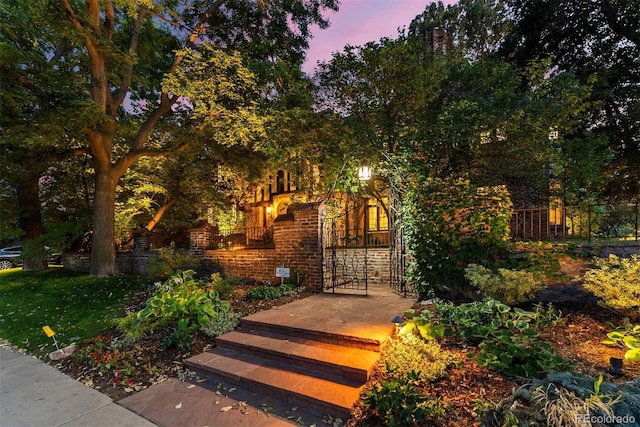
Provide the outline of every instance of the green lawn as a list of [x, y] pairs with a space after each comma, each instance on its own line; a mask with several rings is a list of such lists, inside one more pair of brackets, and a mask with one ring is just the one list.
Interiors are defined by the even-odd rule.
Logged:
[[43, 332], [42, 327], [48, 324], [56, 333], [56, 338], [61, 346], [79, 339], [92, 338], [111, 326], [113, 319], [124, 315], [124, 307], [128, 298], [139, 290], [142, 282], [137, 277], [115, 277], [103, 279], [97, 279], [85, 274], [74, 273], [56, 267], [42, 272], [23, 272], [20, 268], [0, 271], [0, 336], [15, 345], [39, 356], [46, 354], [55, 349], [53, 341]]

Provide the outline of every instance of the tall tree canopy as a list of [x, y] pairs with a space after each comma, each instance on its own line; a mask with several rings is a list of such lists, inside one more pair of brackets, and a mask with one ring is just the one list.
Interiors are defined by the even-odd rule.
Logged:
[[[640, 0], [604, 0], [595, 2], [578, 0], [527, 0], [523, 1], [507, 1], [514, 21], [513, 28], [499, 50], [502, 57], [517, 64], [524, 64], [538, 57], [549, 57], [554, 69], [572, 72], [584, 81], [595, 78], [594, 89], [590, 97], [591, 105], [588, 132], [584, 136], [584, 141], [606, 138], [614, 157], [609, 169], [612, 178], [605, 188], [607, 197], [627, 200], [640, 197]], [[601, 148], [596, 154], [608, 156]]]
[[[260, 108], [265, 101], [278, 96], [277, 78], [280, 70], [300, 66], [313, 23], [325, 28], [327, 21], [321, 16], [324, 9], [337, 9], [337, 0], [290, 1], [218, 0], [159, 1], [139, 0], [33, 1], [23, 8], [18, 0], [2, 0], [3, 9], [10, 12], [2, 22], [16, 34], [20, 34], [19, 23], [46, 19], [51, 23], [43, 34], [34, 33], [29, 42], [46, 71], [67, 69], [67, 73], [43, 75], [40, 67], [27, 67], [20, 53], [27, 48], [19, 43], [19, 37], [3, 38], [3, 43], [12, 44], [14, 55], [3, 61], [3, 80], [19, 84], [31, 95], [54, 88], [63, 91], [70, 74], [82, 82], [78, 90], [64, 94], [72, 106], [73, 118], [68, 124], [84, 136], [84, 142], [72, 147], [89, 153], [94, 173], [92, 275], [107, 276], [115, 273], [114, 223], [116, 188], [120, 179], [134, 163], [143, 157], [157, 157], [185, 150], [192, 144], [250, 145], [264, 134], [265, 117]], [[64, 122], [58, 110], [52, 109], [51, 123]], [[174, 138], [172, 132], [176, 128], [188, 133], [188, 137]], [[57, 139], [66, 141], [68, 133], [56, 132]], [[19, 150], [30, 151], [26, 145], [18, 145]]]

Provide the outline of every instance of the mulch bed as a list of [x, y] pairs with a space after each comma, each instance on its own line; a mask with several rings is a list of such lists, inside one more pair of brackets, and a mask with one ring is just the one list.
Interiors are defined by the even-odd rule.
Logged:
[[[622, 317], [593, 304], [566, 303], [555, 305], [564, 314], [561, 322], [543, 331], [540, 337], [549, 343], [560, 356], [576, 365], [576, 371], [596, 377], [603, 373], [607, 381], [621, 382], [629, 380], [640, 373], [640, 364], [625, 364], [625, 376], [619, 379], [607, 373], [610, 357], [623, 358], [625, 350], [600, 344], [608, 331], [622, 323]], [[446, 376], [423, 387], [424, 393], [441, 399], [445, 407], [445, 419], [425, 424], [432, 426], [471, 426], [478, 425], [479, 412], [490, 403], [496, 404], [502, 400], [509, 398], [522, 383], [514, 379], [481, 367], [466, 355], [477, 350], [457, 342], [444, 340], [442, 347], [453, 353], [457, 362], [451, 365]], [[113, 373], [102, 373], [89, 362], [80, 363], [72, 357], [51, 363], [63, 372], [93, 387], [117, 400], [171, 377], [183, 378], [187, 374], [183, 361], [187, 358], [214, 346], [213, 339], [196, 332], [194, 341], [189, 351], [181, 351], [174, 348], [164, 349], [158, 346], [167, 331], [156, 331], [156, 333], [138, 342], [129, 350], [140, 363], [132, 380], [115, 385]], [[246, 315], [277, 306], [308, 296], [308, 293], [287, 297], [272, 301], [248, 301], [244, 298], [250, 285], [239, 285], [230, 299], [233, 310]], [[359, 401], [346, 425], [352, 427], [368, 427], [382, 424], [371, 409]], [[385, 376], [381, 369], [377, 369], [365, 387], [369, 389]], [[104, 342], [109, 342], [122, 334], [115, 329], [103, 333]]]

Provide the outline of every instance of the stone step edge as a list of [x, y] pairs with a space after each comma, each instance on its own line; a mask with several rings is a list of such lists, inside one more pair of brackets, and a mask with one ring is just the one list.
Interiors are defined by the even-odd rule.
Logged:
[[338, 346], [362, 349], [376, 352], [380, 351], [382, 343], [378, 340], [352, 336], [343, 334], [336, 334], [324, 331], [314, 330], [306, 328], [299, 328], [290, 326], [251, 320], [243, 317], [240, 321], [240, 329], [250, 331], [260, 331], [306, 339], [309, 339]]
[[[368, 350], [338, 346], [331, 344], [316, 342], [312, 340], [258, 331], [245, 331], [241, 329], [230, 332], [216, 338], [217, 347], [265, 358], [278, 362], [293, 364], [316, 371], [322, 372], [336, 377], [339, 381], [351, 385], [343, 380], [355, 381], [361, 384], [367, 381], [379, 357], [379, 353]], [[286, 341], [294, 344], [289, 348], [283, 351], [281, 341]], [[312, 347], [314, 352], [303, 352], [304, 347]]]
[[[214, 349], [207, 352], [211, 357], [202, 363], [194, 360], [203, 355], [193, 356], [185, 361], [186, 365], [201, 375], [221, 380], [254, 392], [266, 394], [274, 398], [290, 404], [300, 406], [320, 414], [328, 413], [334, 417], [340, 417], [345, 421], [350, 415], [351, 409], [359, 398], [363, 387], [352, 387], [345, 385], [291, 371], [285, 369], [263, 364], [261, 359], [220, 349]], [[262, 370], [276, 376], [279, 382], [292, 379], [299, 383], [304, 377], [308, 381], [315, 383], [317, 387], [306, 387], [304, 392], [291, 390], [274, 383], [249, 378], [238, 373], [230, 372], [227, 368], [234, 366], [234, 363], [239, 363], [245, 366], [251, 366], [256, 370]], [[347, 406], [334, 399], [338, 397], [345, 397], [350, 393], [353, 397], [353, 401]], [[330, 392], [331, 388], [337, 386], [341, 389], [340, 393]], [[322, 390], [329, 390], [323, 395], [320, 391]], [[214, 358], [218, 363], [212, 363]]]

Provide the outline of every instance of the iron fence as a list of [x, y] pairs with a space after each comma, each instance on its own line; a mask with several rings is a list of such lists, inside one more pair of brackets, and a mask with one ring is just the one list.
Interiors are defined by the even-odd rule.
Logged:
[[585, 240], [589, 242], [607, 240], [625, 240], [638, 241], [639, 233], [639, 212], [638, 203], [629, 203], [616, 205], [591, 205], [565, 206], [545, 208], [515, 209], [510, 221], [511, 236], [513, 240]]

